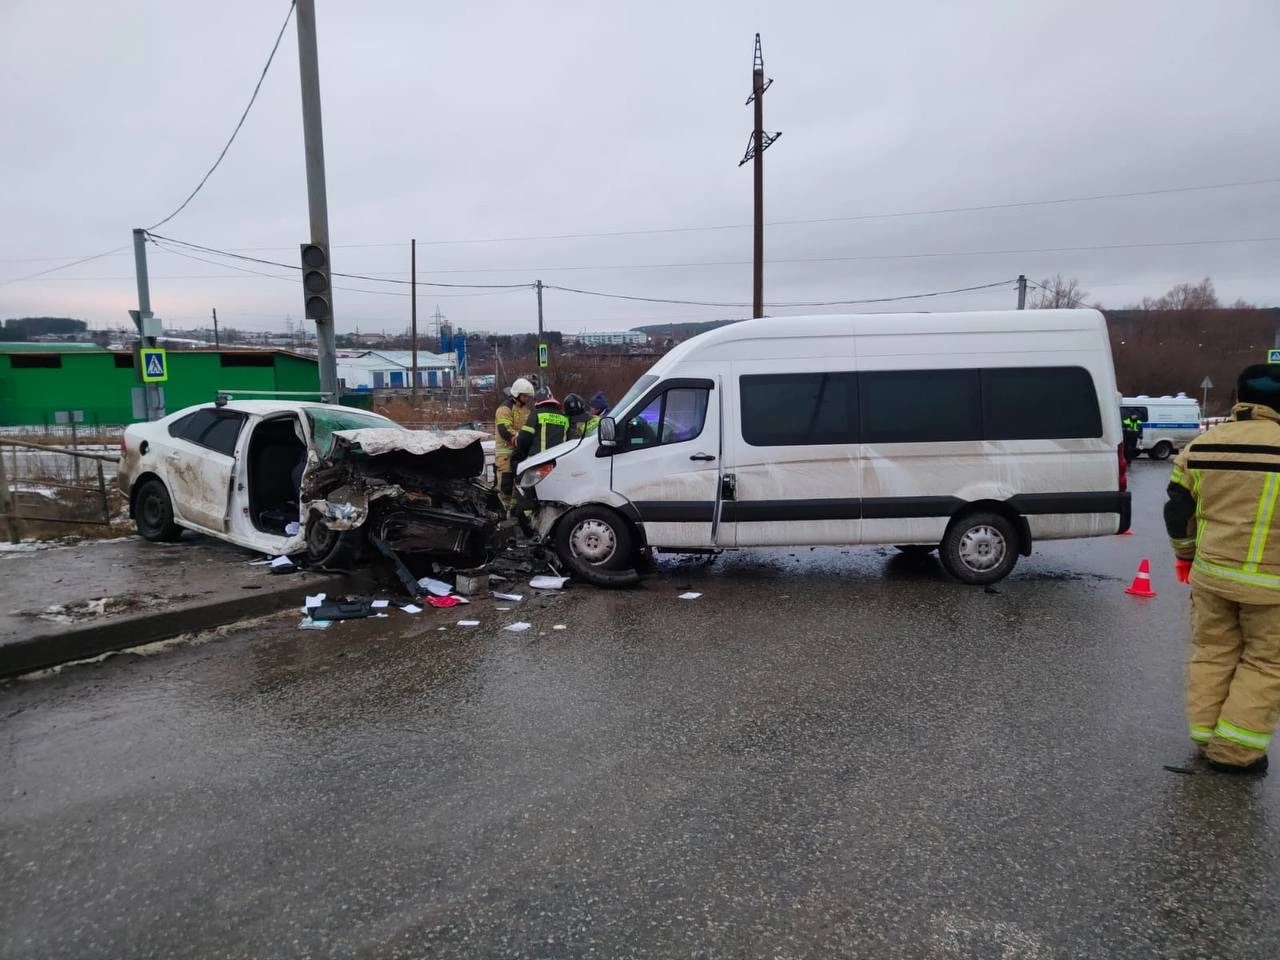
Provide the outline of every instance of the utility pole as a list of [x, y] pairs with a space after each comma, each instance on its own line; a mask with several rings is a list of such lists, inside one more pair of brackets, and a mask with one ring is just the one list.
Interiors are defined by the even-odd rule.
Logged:
[[537, 343], [538, 363], [541, 373], [538, 386], [549, 386], [550, 379], [549, 352], [544, 341], [543, 294], [543, 284], [540, 279], [535, 281], [535, 289], [537, 304]]
[[216, 308], [212, 308], [212, 318], [215, 341], [215, 348], [220, 350], [220, 343], [218, 323]]
[[416, 411], [418, 396], [418, 350], [416, 270], [416, 237], [411, 242], [411, 398]]
[[1025, 310], [1027, 286], [1028, 281], [1025, 275], [1020, 275], [1017, 279], [1017, 288], [1018, 292], [1017, 305], [1018, 310]]
[[[161, 327], [154, 319], [151, 310], [149, 290], [149, 278], [146, 251], [146, 230], [136, 227], [132, 232], [135, 258], [135, 267], [139, 306], [137, 311], [131, 311], [138, 333], [138, 347], [135, 353], [135, 365], [140, 380], [144, 367], [142, 347], [154, 346]], [[156, 384], [143, 382], [142, 390], [144, 415], [147, 420], [154, 421], [165, 416], [161, 390]]]
[[[324, 250], [327, 256], [326, 268], [331, 269], [321, 109], [315, 11], [315, 0], [296, 0], [296, 11], [307, 184], [311, 242]], [[316, 321], [317, 353], [321, 391], [332, 404], [338, 402], [338, 384], [333, 316], [331, 311], [328, 319]]]
[[745, 105], [754, 104], [754, 130], [746, 152], [738, 167], [754, 159], [753, 299], [753, 318], [763, 317], [763, 226], [763, 153], [782, 133], [767, 134], [763, 129], [763, 95], [773, 81], [765, 79], [760, 35], [756, 33], [752, 74], [752, 93]]

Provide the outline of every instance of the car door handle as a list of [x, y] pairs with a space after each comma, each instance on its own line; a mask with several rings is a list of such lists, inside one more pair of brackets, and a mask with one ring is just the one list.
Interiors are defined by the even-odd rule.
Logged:
[[689, 456], [690, 461], [710, 462], [715, 460], [715, 456], [704, 453], [699, 453]]

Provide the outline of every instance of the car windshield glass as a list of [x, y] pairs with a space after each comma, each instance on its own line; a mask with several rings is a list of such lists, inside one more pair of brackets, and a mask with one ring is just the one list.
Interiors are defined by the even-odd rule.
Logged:
[[610, 411], [609, 416], [619, 415], [642, 394], [658, 381], [658, 376], [653, 374], [645, 374], [640, 377]]
[[306, 412], [310, 427], [314, 447], [321, 456], [327, 457], [331, 452], [332, 434], [336, 431], [376, 428], [398, 428], [400, 425], [389, 419], [376, 414], [318, 408], [308, 408]]

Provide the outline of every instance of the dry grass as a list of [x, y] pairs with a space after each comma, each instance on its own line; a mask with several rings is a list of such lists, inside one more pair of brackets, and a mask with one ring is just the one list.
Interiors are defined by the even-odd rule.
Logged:
[[[556, 396], [561, 399], [570, 393], [577, 393], [588, 401], [598, 391], [603, 390], [611, 403], [617, 401], [652, 364], [652, 359], [622, 356], [571, 356], [558, 359], [551, 369], [551, 383]], [[478, 429], [492, 429], [493, 415], [500, 401], [500, 394], [497, 390], [484, 393], [472, 392], [469, 403], [463, 396], [452, 397], [422, 396], [415, 407], [408, 397], [399, 395], [381, 399], [374, 404], [377, 412], [407, 426], [418, 427], [454, 427], [469, 423], [476, 424]], [[534, 359], [528, 356], [508, 365], [510, 369], [523, 371], [536, 370]]]

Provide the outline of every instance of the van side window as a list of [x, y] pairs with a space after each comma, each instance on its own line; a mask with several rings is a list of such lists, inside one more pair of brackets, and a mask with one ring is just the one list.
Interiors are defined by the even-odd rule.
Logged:
[[705, 422], [709, 393], [708, 389], [692, 388], [672, 388], [655, 397], [646, 407], [628, 421], [624, 449], [634, 449], [695, 440], [702, 432]]
[[861, 439], [863, 443], [943, 442], [982, 440], [983, 434], [979, 369], [952, 369], [948, 370], [883, 371], [863, 372], [858, 376], [861, 414]]
[[1103, 436], [1102, 421], [1093, 380], [1088, 370], [1077, 367], [1043, 367], [1035, 368], [986, 369], [982, 370], [982, 392], [984, 439], [989, 440], [1096, 438]]
[[849, 372], [788, 373], [740, 376], [741, 430], [744, 441], [751, 446], [769, 446], [849, 444], [858, 442], [858, 395], [856, 374]]

